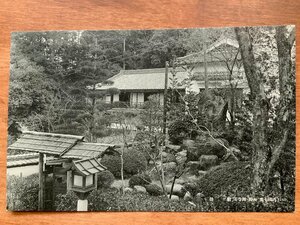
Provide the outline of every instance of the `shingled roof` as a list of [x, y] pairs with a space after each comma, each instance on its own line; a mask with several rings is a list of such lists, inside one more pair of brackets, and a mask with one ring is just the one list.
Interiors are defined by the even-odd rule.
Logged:
[[52, 155], [61, 155], [75, 145], [79, 141], [83, 141], [84, 137], [82, 136], [68, 135], [62, 134], [46, 133], [42, 132], [24, 131], [22, 135], [18, 140], [8, 147], [8, 149], [16, 150], [20, 150], [32, 152], [46, 153]]
[[90, 159], [86, 159], [75, 161], [73, 162], [74, 168], [79, 172], [86, 176], [90, 175], [106, 170], [107, 168], [98, 162], [98, 160], [94, 158], [88, 158]]
[[112, 145], [99, 143], [93, 143], [79, 142], [68, 151], [64, 154], [63, 153], [62, 158], [82, 159], [87, 158], [101, 157], [108, 149], [111, 149], [116, 146]]
[[23, 166], [30, 165], [37, 165], [39, 162], [39, 154], [37, 153], [29, 153], [27, 154], [13, 155], [9, 155], [7, 158], [7, 168]]
[[58, 160], [71, 159], [77, 159], [96, 158], [101, 157], [109, 150], [114, 150], [115, 145], [110, 144], [94, 143], [83, 142], [84, 137], [71, 135], [38, 132], [26, 131], [22, 135], [17, 141], [8, 147], [8, 149], [26, 151], [35, 153], [17, 155], [19, 156], [8, 156], [8, 166], [19, 166], [33, 164], [38, 164], [38, 153], [44, 153], [54, 157], [49, 162], [54, 163]]

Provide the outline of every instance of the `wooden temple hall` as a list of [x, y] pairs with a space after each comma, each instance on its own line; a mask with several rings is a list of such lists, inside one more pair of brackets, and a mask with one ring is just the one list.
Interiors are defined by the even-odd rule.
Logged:
[[[12, 150], [17, 150], [23, 153], [20, 155], [8, 157], [7, 168], [14, 168], [32, 164], [38, 165], [39, 181], [39, 210], [52, 210], [53, 208], [55, 198], [58, 194], [67, 192], [67, 190], [72, 190], [78, 193], [80, 199], [80, 192], [83, 195], [89, 191], [97, 188], [97, 174], [106, 169], [104, 166], [99, 163], [99, 159], [106, 154], [113, 154], [117, 153], [114, 145], [95, 143], [91, 143], [85, 142], [83, 136], [79, 136], [60, 134], [37, 132], [27, 131], [22, 133], [21, 137], [11, 145], [8, 148]], [[27, 152], [29, 154], [23, 154]]]

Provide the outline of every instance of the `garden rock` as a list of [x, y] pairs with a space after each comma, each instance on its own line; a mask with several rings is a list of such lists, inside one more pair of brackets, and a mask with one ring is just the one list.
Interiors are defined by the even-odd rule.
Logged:
[[187, 150], [184, 150], [179, 152], [175, 155], [176, 157], [176, 162], [179, 164], [184, 164], [186, 162], [187, 158]]
[[181, 184], [182, 185], [186, 183], [186, 180], [182, 178], [178, 178], [180, 179], [176, 179], [175, 183], [177, 184]]
[[176, 195], [172, 195], [170, 199], [170, 200], [175, 201], [179, 201], [179, 196]]
[[147, 192], [145, 187], [136, 185], [135, 187], [134, 185], [134, 190], [138, 191], [136, 192], [146, 193]]
[[200, 168], [200, 164], [201, 165], [199, 161], [190, 161], [187, 163], [188, 171], [189, 173], [193, 175], [198, 175], [198, 172]]
[[131, 192], [133, 191], [133, 189], [129, 187], [125, 187], [127, 188], [124, 188], [124, 193]]
[[195, 175], [191, 175], [193, 176], [188, 176], [185, 178], [186, 182], [196, 182], [200, 179]]
[[181, 146], [179, 145], [168, 145], [165, 147], [169, 150], [171, 151], [169, 152], [175, 152], [175, 153], [179, 151], [181, 148]]
[[203, 177], [207, 172], [208, 171], [200, 170], [198, 172], [198, 176], [201, 177]]
[[207, 170], [214, 166], [218, 165], [218, 156], [214, 155], [202, 155], [199, 159], [200, 164], [200, 168], [203, 170]]
[[197, 201], [203, 201], [201, 200], [205, 197], [203, 193], [197, 193], [196, 196], [195, 196]]
[[216, 155], [220, 158], [222, 158], [227, 152], [226, 147], [225, 149], [222, 145], [229, 147], [228, 141], [224, 139], [220, 139], [204, 138], [202, 136], [201, 140], [200, 138], [196, 140], [195, 145], [195, 149], [189, 149], [189, 160], [194, 161], [196, 157], [197, 159], [202, 155]]
[[193, 140], [186, 139], [188, 140], [183, 140], [183, 146], [188, 149], [191, 148], [197, 147], [195, 145], [195, 141]]
[[[184, 196], [184, 190], [185, 190], [183, 186], [184, 185], [176, 184], [175, 182], [173, 189], [173, 193], [171, 194], [174, 194], [180, 196]], [[172, 184], [169, 184], [165, 186], [166, 190], [167, 193], [171, 193], [171, 191]]]
[[159, 196], [163, 194], [163, 191], [161, 187], [155, 184], [150, 184], [145, 186], [147, 192], [151, 195], [155, 196]]
[[183, 199], [186, 201], [191, 201], [193, 199], [191, 194], [188, 190], [185, 194]]

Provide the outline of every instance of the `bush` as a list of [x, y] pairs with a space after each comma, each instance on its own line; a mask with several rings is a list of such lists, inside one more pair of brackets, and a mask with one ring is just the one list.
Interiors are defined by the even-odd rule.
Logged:
[[7, 207], [9, 210], [16, 211], [34, 211], [38, 210], [38, 198], [39, 182], [39, 178], [38, 174], [33, 174], [29, 176], [22, 178], [23, 177], [12, 176], [8, 176], [7, 181]]
[[185, 121], [177, 120], [179, 121], [174, 121], [170, 126], [168, 132], [170, 141], [174, 144], [176, 145], [178, 144], [182, 144], [183, 140], [190, 137], [193, 130], [194, 125], [189, 121]]
[[163, 191], [161, 187], [155, 184], [147, 184], [149, 185], [145, 185], [146, 191], [151, 195], [155, 196], [159, 196], [163, 194]]
[[[92, 191], [88, 197], [88, 211], [193, 211], [194, 206], [183, 201], [176, 202], [172, 201], [165, 196], [150, 196], [145, 193], [134, 192], [122, 194], [116, 189], [112, 188], [110, 189], [106, 189], [96, 190]], [[77, 196], [71, 190], [66, 194], [57, 196], [55, 203], [57, 211], [76, 211], [77, 200]]]
[[197, 184], [198, 192], [202, 192], [206, 196], [212, 196], [218, 194], [225, 193], [223, 192], [229, 193], [233, 193], [237, 192], [246, 195], [251, 194], [251, 174], [252, 168], [249, 166], [250, 162], [229, 162], [231, 163], [226, 163], [214, 168], [211, 170], [201, 178], [199, 180]]
[[76, 211], [77, 209], [77, 202], [78, 198], [74, 192], [73, 191], [69, 191], [65, 194], [58, 194], [56, 197], [54, 205], [55, 205], [55, 210], [58, 211]]
[[130, 178], [129, 182], [129, 186], [132, 187], [134, 187], [136, 185], [143, 186], [147, 185], [151, 183], [151, 179], [149, 175], [143, 174], [136, 174], [138, 175], [134, 175]]
[[107, 188], [111, 187], [111, 186], [115, 179], [114, 175], [109, 171], [107, 170], [105, 171], [103, 171], [98, 174], [97, 181], [97, 187], [98, 189], [103, 188]]
[[[137, 174], [146, 170], [147, 165], [147, 161], [143, 154], [143, 153], [140, 152], [136, 150], [131, 149], [124, 152], [123, 158], [124, 162], [124, 177], [127, 178], [133, 175]], [[101, 163], [105, 166], [106, 166], [109, 171], [117, 178], [121, 178], [121, 160], [119, 155], [115, 154], [113, 155], [106, 155], [101, 159]]]
[[[191, 203], [181, 200], [176, 202], [172, 201], [166, 196], [152, 196], [145, 193], [133, 192], [128, 192], [123, 195], [116, 189], [104, 189], [92, 191], [88, 197], [88, 210], [91, 211], [183, 211], [190, 212], [188, 211], [219, 212], [232, 212], [236, 211], [261, 212], [268, 212], [272, 211], [277, 212], [290, 212], [294, 210], [293, 202], [286, 201], [274, 202], [264, 202], [256, 201], [258, 202], [240, 201], [241, 200], [233, 201], [227, 201], [227, 197], [235, 197], [237, 196], [225, 195], [214, 195], [211, 201], [211, 197], [205, 197], [200, 201], [194, 198]], [[57, 211], [75, 211], [78, 197], [71, 191], [66, 194], [57, 196], [55, 204]]]

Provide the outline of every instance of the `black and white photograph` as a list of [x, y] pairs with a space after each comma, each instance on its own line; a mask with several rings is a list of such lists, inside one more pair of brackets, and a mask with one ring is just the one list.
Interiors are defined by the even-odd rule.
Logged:
[[15, 32], [11, 33], [10, 78], [9, 84], [7, 170], [7, 211], [103, 211], [134, 212], [142, 211], [199, 212], [295, 212], [295, 151], [296, 122], [295, 69], [296, 50], [294, 25], [274, 26], [138, 30], [90, 30]]

